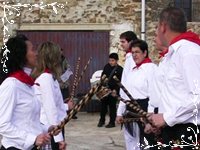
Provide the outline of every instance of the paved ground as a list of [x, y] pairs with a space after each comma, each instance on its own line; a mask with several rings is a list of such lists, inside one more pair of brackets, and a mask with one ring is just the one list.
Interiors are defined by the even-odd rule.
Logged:
[[124, 145], [124, 141], [122, 133], [118, 124], [117, 127], [108, 129], [104, 127], [100, 128], [97, 127], [97, 123], [99, 118], [99, 114], [97, 113], [91, 113], [81, 112], [76, 116], [78, 116], [78, 120], [72, 120], [66, 125], [65, 129], [65, 133], [67, 144], [68, 142], [67, 150], [125, 150]]
[[124, 141], [122, 132], [119, 125], [116, 126], [118, 127], [113, 128], [109, 128], [109, 129], [104, 127], [100, 128], [97, 127], [98, 120], [99, 118], [99, 114], [97, 113], [88, 113], [82, 112], [78, 114], [78, 119], [76, 120], [71, 120], [69, 124], [66, 126], [65, 130], [66, 140], [68, 144], [67, 150], [124, 150]]

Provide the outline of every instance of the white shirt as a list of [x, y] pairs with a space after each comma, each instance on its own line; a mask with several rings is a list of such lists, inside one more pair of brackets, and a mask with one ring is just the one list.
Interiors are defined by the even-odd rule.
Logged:
[[19, 149], [26, 150], [30, 150], [32, 149], [37, 136], [43, 132], [47, 132], [47, 128], [40, 124], [40, 104], [36, 97], [34, 93], [34, 88], [20, 81], [13, 77], [8, 77], [8, 78], [4, 80], [0, 87], [0, 133], [3, 137], [2, 141], [2, 145], [6, 148], [13, 146]]
[[[127, 75], [132, 68], [136, 66], [136, 65], [133, 59], [132, 54], [130, 51], [129, 53], [127, 53], [125, 57], [125, 61], [122, 74], [121, 82], [123, 85], [124, 81], [125, 80], [126, 80]], [[120, 94], [122, 90], [120, 88]]]
[[[133, 59], [132, 54], [131, 52], [128, 52], [125, 57], [125, 61], [124, 65], [121, 79], [121, 84], [122, 82], [123, 86], [127, 78], [127, 76], [130, 70], [136, 65]], [[123, 105], [125, 105], [124, 103], [120, 102], [118, 108], [119, 110], [120, 108], [120, 112], [123, 112], [125, 111], [125, 109]], [[123, 92], [123, 91], [121, 88], [119, 93], [120, 97], [121, 95]], [[120, 113], [119, 115], [117, 112], [117, 117], [118, 115], [121, 116], [123, 115]], [[124, 110], [121, 110], [122, 109]]]
[[199, 112], [200, 108], [199, 104], [195, 105], [195, 103], [200, 102], [200, 46], [192, 42], [185, 40], [180, 40], [169, 47], [169, 51], [166, 55], [165, 60], [161, 62], [162, 68], [163, 72], [161, 76], [158, 76], [158, 80], [162, 80], [163, 82], [162, 86], [160, 87], [161, 91], [161, 97], [160, 95], [161, 101], [159, 106], [159, 110], [163, 115], [164, 119], [169, 126], [173, 126], [180, 123], [195, 123], [192, 121], [196, 121], [200, 124], [200, 116], [198, 112], [197, 116], [197, 120], [195, 118], [193, 115], [195, 114], [194, 111], [196, 107]]
[[148, 112], [153, 113], [154, 113], [154, 110], [156, 107], [159, 108], [160, 101], [161, 91], [163, 84], [164, 77], [165, 75], [163, 71], [163, 67], [166, 67], [161, 62], [165, 61], [165, 56], [164, 56], [158, 66], [155, 67], [155, 70], [152, 76], [149, 89], [149, 97]]
[[[124, 80], [124, 84], [123, 84], [125, 87], [127, 89], [134, 99], [144, 99], [149, 97], [149, 85], [151, 81], [152, 76], [155, 69], [156, 65], [152, 63], [144, 63], [146, 64], [142, 64], [139, 68], [131, 69], [127, 75], [126, 80]], [[122, 116], [125, 111], [126, 107], [124, 103], [120, 101], [117, 112], [117, 116]], [[127, 96], [122, 90], [120, 94], [121, 98], [122, 98], [126, 100], [130, 100], [128, 96]]]
[[[66, 116], [67, 106], [64, 104], [63, 99], [58, 81], [53, 79], [53, 78], [52, 74], [48, 73], [43, 73], [36, 79], [35, 83], [39, 83], [39, 86], [35, 86], [34, 85], [36, 94], [41, 104], [41, 113], [40, 120], [42, 124], [47, 125], [58, 125]], [[59, 142], [64, 140], [62, 133], [60, 133], [56, 136], [54, 136], [54, 138], [55, 142]]]

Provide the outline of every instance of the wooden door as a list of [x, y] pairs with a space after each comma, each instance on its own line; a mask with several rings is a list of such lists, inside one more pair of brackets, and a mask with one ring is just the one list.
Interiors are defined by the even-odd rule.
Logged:
[[[92, 61], [82, 80], [77, 88], [76, 93], [76, 94], [81, 93], [86, 93], [90, 88], [90, 79], [93, 73], [98, 70], [102, 70], [104, 66], [108, 61], [109, 49], [109, 31], [18, 31], [18, 34], [23, 34], [27, 36], [36, 48], [37, 48], [40, 43], [47, 41], [51, 41], [60, 45], [60, 47], [64, 50], [64, 54], [68, 60], [70, 64], [72, 71], [74, 72], [77, 59], [78, 59], [79, 56], [81, 58], [80, 69], [80, 73], [90, 57], [92, 57]], [[73, 77], [69, 79], [72, 86]]]

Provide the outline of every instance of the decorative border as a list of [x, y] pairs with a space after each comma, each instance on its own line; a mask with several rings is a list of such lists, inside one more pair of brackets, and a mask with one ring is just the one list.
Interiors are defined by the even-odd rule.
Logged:
[[[15, 12], [17, 17], [18, 17], [21, 15], [20, 10], [21, 12], [21, 8], [26, 8], [30, 10], [33, 10], [33, 8], [45, 9], [47, 7], [52, 7], [52, 9], [56, 14], [58, 13], [57, 8], [61, 8], [62, 9], [64, 8], [64, 4], [61, 4], [57, 2], [54, 2], [49, 4], [45, 4], [42, 2], [35, 4], [23, 4], [19, 3], [12, 5], [8, 2], [2, 2], [4, 3], [0, 3], [0, 7], [4, 8], [3, 9], [3, 17], [1, 17], [1, 18], [3, 25], [3, 44], [2, 49], [5, 49], [3, 53], [3, 57], [1, 58], [1, 62], [3, 65], [3, 70], [6, 74], [8, 72], [6, 64], [5, 64], [8, 59], [7, 54], [11, 52], [7, 49], [6, 43], [10, 36], [8, 27], [6, 25], [7, 23], [12, 24], [16, 23], [14, 19], [9, 19], [8, 17], [12, 16]], [[143, 149], [147, 149], [151, 147], [158, 146], [162, 147], [171, 146], [172, 148], [175, 147], [179, 147], [192, 146], [198, 148], [199, 148], [200, 145], [198, 140], [197, 142], [197, 135], [199, 132], [199, 131], [198, 127], [196, 133], [193, 129], [189, 128], [188, 127], [187, 131], [191, 131], [192, 130], [196, 138], [196, 140], [191, 142], [195, 143], [193, 144], [187, 143], [187, 142], [183, 140], [184, 137], [184, 135], [182, 136], [182, 141], [179, 142], [183, 143], [185, 144], [181, 145], [175, 143], [163, 144], [160, 142], [157, 143], [157, 145], [148, 145], [148, 141], [144, 142], [147, 144], [145, 148]], [[195, 85], [196, 89], [193, 93], [194, 97], [192, 99], [193, 103], [194, 101], [195, 108], [193, 112], [193, 117], [194, 115], [195, 119], [193, 122], [196, 126], [197, 125], [197, 121], [198, 109], [199, 101], [198, 103], [199, 96], [200, 95], [196, 94], [200, 90], [198, 86], [199, 86], [199, 82], [197, 81], [195, 81]], [[145, 145], [137, 145], [142, 147]]]
[[[61, 4], [57, 2], [49, 3], [50, 4], [45, 4], [42, 2], [35, 4], [20, 4], [22, 3], [13, 4], [13, 5], [8, 2], [4, 2], [0, 4], [0, 8], [1, 6], [3, 9], [3, 17], [1, 18], [3, 25], [3, 44], [2, 49], [5, 49], [3, 53], [3, 57], [1, 58], [1, 62], [3, 65], [3, 70], [6, 74], [8, 72], [6, 64], [5, 64], [8, 59], [7, 54], [10, 53], [6, 45], [6, 43], [10, 36], [8, 27], [6, 25], [7, 23], [12, 24], [16, 23], [14, 19], [9, 19], [8, 17], [12, 16], [15, 12], [17, 17], [19, 17], [21, 14], [21, 8], [26, 8], [30, 10], [33, 10], [33, 8], [45, 9], [47, 7], [52, 7], [53, 11], [57, 14], [58, 13], [57, 8], [61, 8], [62, 9], [64, 8], [64, 4]], [[66, 3], [67, 5], [67, 2]]]

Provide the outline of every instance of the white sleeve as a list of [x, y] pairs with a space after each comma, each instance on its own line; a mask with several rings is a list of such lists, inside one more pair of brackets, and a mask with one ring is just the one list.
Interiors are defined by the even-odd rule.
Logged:
[[[39, 82], [42, 94], [41, 96], [41, 100], [40, 100], [44, 109], [44, 111], [46, 115], [49, 125], [57, 125], [59, 122], [59, 118], [55, 100], [54, 89], [54, 83], [52, 76], [46, 76], [37, 81]], [[62, 133], [61, 133], [56, 136], [54, 136], [54, 138], [55, 142], [64, 141]]]
[[154, 110], [157, 106], [158, 108], [158, 99], [157, 95], [158, 95], [155, 87], [156, 85], [157, 84], [153, 81], [157, 80], [155, 79], [155, 75], [157, 67], [155, 64], [153, 64], [149, 71], [148, 76], [148, 95], [149, 99], [148, 106], [148, 112], [153, 113], [154, 113]]
[[127, 75], [131, 69], [135, 67], [136, 64], [135, 63], [132, 56], [132, 53], [128, 53], [127, 55], [126, 53], [126, 58], [125, 63], [123, 69], [122, 77], [121, 82], [123, 83], [124, 78], [126, 80], [127, 79]]
[[43, 133], [47, 133], [49, 129], [50, 126], [48, 125], [41, 124], [41, 125], [43, 132]]
[[11, 138], [15, 140], [15, 142], [25, 149], [31, 149], [33, 146], [37, 136], [29, 132], [19, 129], [13, 124], [12, 125], [12, 120], [13, 112], [17, 104], [16, 99], [17, 96], [16, 87], [14, 83], [7, 82], [6, 85], [3, 85], [4, 83], [1, 85], [0, 90], [0, 131], [0, 135], [2, 135], [5, 137]]
[[64, 105], [67, 112], [69, 109], [69, 108], [68, 104], [64, 103]]
[[188, 93], [186, 98], [185, 96], [185, 99], [183, 99], [182, 103], [177, 104], [175, 108], [177, 108], [170, 111], [165, 112], [163, 115], [164, 119], [169, 126], [172, 126], [178, 123], [187, 121], [189, 119], [194, 118], [194, 112], [195, 110], [199, 111], [200, 107], [200, 59], [200, 55], [188, 54], [190, 55], [185, 56], [183, 59], [181, 68], [183, 77], [184, 84], [187, 89]]
[[117, 116], [123, 116], [124, 111], [125, 113], [126, 108], [126, 104], [121, 101], [120, 100], [117, 111]]
[[[127, 79], [127, 75], [131, 69], [135, 66], [135, 62], [134, 61], [131, 53], [127, 53], [129, 54], [126, 54], [126, 58], [122, 74], [121, 82], [124, 86], [124, 84]], [[126, 104], [120, 101], [119, 104], [117, 111], [117, 116], [122, 116], [126, 109]], [[128, 97], [122, 89], [120, 89], [120, 97], [124, 99], [125, 100], [129, 100], [129, 98]]]

